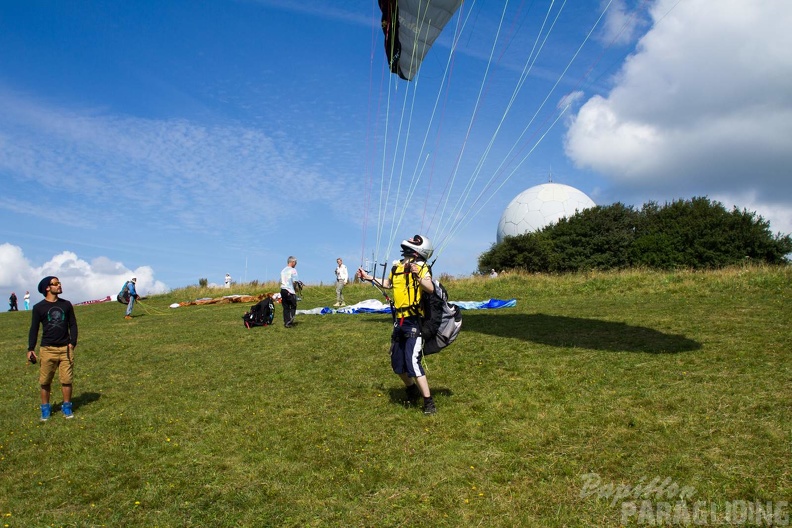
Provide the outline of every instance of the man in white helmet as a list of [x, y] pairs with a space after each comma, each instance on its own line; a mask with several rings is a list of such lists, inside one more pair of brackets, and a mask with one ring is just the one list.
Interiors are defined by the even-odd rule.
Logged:
[[388, 278], [381, 281], [359, 267], [358, 274], [362, 280], [367, 280], [386, 289], [393, 289], [393, 305], [395, 312], [394, 328], [391, 340], [391, 362], [393, 370], [402, 380], [405, 385], [409, 399], [415, 402], [421, 395], [424, 401], [423, 410], [424, 414], [434, 414], [436, 409], [421, 361], [422, 357], [421, 319], [424, 315], [421, 303], [423, 293], [432, 293], [434, 289], [427, 261], [434, 251], [431, 242], [424, 236], [416, 235], [410, 239], [402, 241], [401, 246], [403, 258], [393, 267]]

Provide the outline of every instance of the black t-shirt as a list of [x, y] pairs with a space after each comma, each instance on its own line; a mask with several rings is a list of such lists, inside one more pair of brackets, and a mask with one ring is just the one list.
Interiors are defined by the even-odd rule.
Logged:
[[32, 313], [32, 318], [29, 336], [29, 343], [28, 350], [35, 350], [39, 327], [40, 323], [43, 328], [41, 346], [64, 346], [71, 344], [76, 347], [78, 334], [77, 324], [72, 304], [67, 300], [59, 299], [54, 302], [50, 302], [45, 299], [33, 306]]

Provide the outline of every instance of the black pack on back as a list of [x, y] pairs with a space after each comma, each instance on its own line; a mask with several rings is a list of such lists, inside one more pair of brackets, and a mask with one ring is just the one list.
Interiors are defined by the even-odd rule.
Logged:
[[250, 311], [246, 313], [242, 316], [244, 324], [248, 328], [259, 326], [266, 326], [272, 324], [275, 310], [274, 303], [271, 296], [267, 296], [255, 305], [251, 306]]
[[126, 281], [122, 289], [117, 296], [117, 302], [124, 304], [128, 304], [130, 299], [129, 288], [129, 283], [130, 282]]
[[422, 322], [421, 334], [424, 342], [423, 355], [435, 354], [455, 341], [461, 329], [462, 321], [462, 315], [459, 307], [448, 302], [448, 294], [446, 289], [438, 280], [433, 278], [434, 292], [430, 294], [423, 292], [422, 297], [422, 304], [424, 315]]

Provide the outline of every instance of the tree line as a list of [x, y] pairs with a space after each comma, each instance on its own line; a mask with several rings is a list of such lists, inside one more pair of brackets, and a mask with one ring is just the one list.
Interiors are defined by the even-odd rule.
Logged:
[[538, 231], [507, 238], [493, 246], [479, 257], [478, 271], [485, 274], [491, 269], [518, 269], [530, 272], [566, 272], [644, 267], [659, 269], [687, 268], [692, 269], [714, 269], [745, 262], [788, 264], [792, 246], [790, 235], [773, 234], [767, 221], [755, 213], [735, 208], [729, 211], [719, 202], [703, 197], [695, 197], [689, 200], [678, 200], [662, 205], [649, 201], [639, 210], [619, 203], [587, 209]]

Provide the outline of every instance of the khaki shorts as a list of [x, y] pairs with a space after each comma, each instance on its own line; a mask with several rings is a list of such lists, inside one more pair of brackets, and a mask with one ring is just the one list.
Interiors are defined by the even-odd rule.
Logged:
[[49, 385], [52, 381], [56, 372], [59, 374], [59, 380], [62, 385], [71, 385], [73, 380], [73, 359], [68, 351], [70, 347], [66, 346], [60, 347], [42, 346], [39, 351], [40, 369], [40, 386]]

